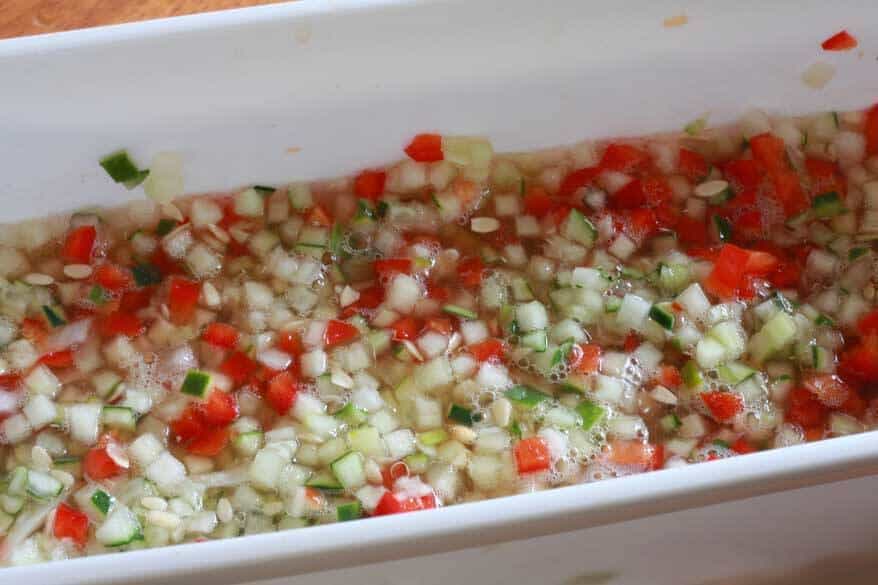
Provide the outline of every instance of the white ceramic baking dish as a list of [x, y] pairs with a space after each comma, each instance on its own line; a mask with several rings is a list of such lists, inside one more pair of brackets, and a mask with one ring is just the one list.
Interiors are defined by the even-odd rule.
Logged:
[[[122, 145], [141, 161], [162, 149], [184, 154], [189, 192], [225, 189], [249, 183], [328, 177], [397, 158], [406, 139], [419, 130], [488, 135], [500, 150], [538, 148], [593, 137], [672, 130], [708, 111], [712, 123], [723, 123], [754, 105], [779, 114], [862, 107], [878, 99], [875, 53], [878, 46], [878, 3], [739, 0], [735, 2], [534, 0], [307, 0], [296, 3], [0, 42], [0, 221], [10, 221], [93, 203], [114, 204], [131, 195], [107, 181], [95, 160]], [[776, 573], [826, 557], [850, 567], [878, 541], [878, 514], [874, 505], [878, 466], [878, 433], [866, 434], [656, 473], [408, 515], [0, 571], [0, 583], [23, 585], [93, 583], [231, 584], [302, 574], [301, 583], [580, 583], [702, 584], [737, 574]], [[862, 53], [821, 54], [818, 42], [845, 26], [860, 38]], [[799, 79], [803, 69], [818, 59], [836, 66], [836, 78], [822, 91], [809, 90]], [[666, 29], [664, 18], [686, 13], [687, 25]]]

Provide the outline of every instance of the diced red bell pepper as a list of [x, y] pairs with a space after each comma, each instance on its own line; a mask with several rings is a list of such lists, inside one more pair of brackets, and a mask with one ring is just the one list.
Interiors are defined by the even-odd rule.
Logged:
[[346, 322], [335, 320], [329, 320], [324, 333], [324, 344], [328, 347], [333, 347], [351, 342], [359, 337], [360, 333], [356, 327]]
[[670, 389], [673, 389], [679, 387], [683, 381], [680, 370], [676, 367], [671, 365], [663, 365], [659, 367], [656, 377], [658, 383]]
[[192, 402], [186, 406], [178, 418], [172, 421], [169, 426], [171, 437], [178, 443], [184, 445], [201, 436], [205, 433], [208, 427], [204, 420], [203, 414], [199, 404]]
[[761, 213], [757, 210], [749, 210], [740, 214], [737, 219], [733, 221], [735, 236], [741, 236], [742, 238], [751, 240], [763, 237], [764, 233], [763, 218]]
[[220, 372], [230, 378], [237, 387], [246, 383], [258, 368], [257, 363], [245, 354], [243, 352], [235, 351], [228, 356], [220, 366]]
[[708, 164], [704, 158], [700, 154], [685, 148], [680, 148], [678, 156], [678, 169], [680, 173], [693, 183], [700, 183], [708, 174], [710, 169]]
[[851, 388], [838, 377], [830, 374], [809, 374], [802, 379], [802, 385], [808, 390], [824, 405], [830, 408], [838, 408], [849, 400], [852, 392]]
[[513, 453], [519, 475], [523, 475], [548, 470], [551, 464], [551, 459], [548, 445], [541, 437], [535, 436], [520, 441], [513, 447]]
[[871, 334], [866, 336], [858, 343], [844, 352], [840, 360], [838, 371], [845, 379], [852, 379], [859, 382], [872, 383], [878, 382], [878, 335]]
[[84, 547], [88, 539], [88, 534], [89, 520], [87, 515], [80, 511], [73, 508], [62, 502], [57, 507], [54, 514], [53, 531], [54, 537], [60, 540], [65, 539], [70, 539], [80, 548]]
[[146, 287], [141, 289], [127, 290], [122, 296], [120, 301], [119, 310], [124, 312], [133, 313], [149, 306], [152, 296], [155, 291], [155, 287]]
[[108, 454], [105, 446], [99, 446], [91, 449], [87, 452], [83, 460], [83, 471], [88, 478], [98, 481], [119, 475], [126, 470], [117, 464]]
[[194, 316], [200, 294], [201, 287], [199, 283], [175, 276], [171, 281], [170, 285], [168, 306], [171, 320], [175, 325], [183, 325], [189, 323]]
[[643, 187], [643, 183], [638, 179], [633, 179], [613, 194], [610, 198], [610, 204], [615, 209], [636, 209], [646, 205], [646, 197]]
[[275, 342], [278, 348], [292, 356], [298, 357], [305, 351], [300, 336], [295, 331], [280, 331], [277, 336]]
[[777, 172], [772, 178], [773, 188], [773, 194], [775, 198], [782, 206], [786, 217], [791, 217], [806, 210], [810, 204], [803, 190], [797, 174], [791, 171]]
[[66, 368], [74, 366], [74, 358], [72, 350], [66, 349], [43, 354], [39, 359], [39, 363], [43, 364], [51, 368]]
[[211, 425], [228, 425], [238, 418], [239, 413], [237, 400], [233, 394], [215, 388], [210, 391], [207, 399], [202, 406], [201, 411], [204, 421]]
[[438, 134], [424, 133], [416, 135], [405, 149], [405, 153], [413, 160], [420, 162], [436, 162], [444, 159], [444, 155], [442, 149], [442, 137]]
[[540, 218], [544, 217], [550, 213], [556, 206], [556, 201], [543, 189], [539, 187], [532, 187], [527, 189], [523, 202], [525, 214]]
[[707, 244], [708, 240], [708, 230], [705, 222], [694, 219], [686, 214], [680, 216], [675, 227], [678, 238], [682, 244], [694, 246], [703, 246]]
[[428, 318], [425, 323], [424, 328], [428, 330], [431, 330], [444, 335], [450, 335], [454, 329], [451, 319], [434, 317], [435, 318]]
[[743, 410], [743, 401], [741, 396], [731, 392], [712, 391], [700, 393], [701, 399], [707, 407], [714, 419], [720, 422], [727, 422]]
[[759, 162], [771, 173], [775, 173], [787, 170], [788, 166], [784, 142], [778, 137], [768, 132], [754, 136], [750, 138], [750, 147], [754, 160]]
[[385, 488], [392, 490], [396, 480], [402, 477], [407, 477], [409, 474], [408, 466], [402, 461], [397, 461], [382, 468], [381, 472], [382, 476], [382, 482]]
[[437, 507], [435, 495], [429, 494], [419, 497], [398, 497], [389, 491], [384, 494], [374, 510], [373, 515], [378, 516], [395, 514], [430, 509]]
[[629, 235], [633, 241], [642, 243], [654, 235], [658, 230], [658, 221], [655, 213], [652, 209], [646, 208], [641, 208], [630, 211], [629, 220]]
[[660, 452], [655, 446], [643, 441], [637, 440], [612, 440], [608, 445], [608, 451], [607, 455], [611, 463], [622, 466], [631, 466], [640, 467], [646, 469], [657, 469], [664, 465], [664, 453], [663, 448]]
[[442, 302], [447, 301], [450, 297], [450, 293], [449, 288], [432, 281], [428, 281], [426, 284], [426, 292], [427, 298], [433, 299]]
[[671, 202], [673, 198], [673, 191], [665, 178], [660, 176], [652, 176], [642, 179], [642, 187], [645, 199], [650, 206], [655, 207]]
[[213, 457], [219, 454], [225, 448], [229, 441], [230, 437], [230, 431], [228, 427], [220, 427], [206, 430], [205, 432], [188, 443], [185, 448], [190, 454], [207, 457]]
[[100, 322], [100, 332], [105, 337], [114, 337], [120, 335], [128, 337], [136, 337], [141, 335], [145, 332], [146, 328], [142, 321], [134, 314], [120, 311], [115, 311], [104, 316]]
[[590, 185], [601, 171], [600, 167], [586, 167], [570, 172], [562, 181], [559, 187], [559, 195], [563, 197], [568, 197], [573, 195], [580, 189]]
[[790, 392], [789, 401], [785, 418], [790, 422], [801, 425], [803, 427], [824, 426], [828, 414], [828, 410], [807, 388], [799, 387], [794, 389]]
[[397, 273], [410, 274], [412, 270], [412, 260], [409, 258], [394, 258], [390, 259], [376, 259], [373, 265], [375, 273], [380, 277], [385, 278]]
[[466, 348], [478, 362], [484, 362], [494, 360], [501, 360], [505, 352], [505, 344], [501, 340], [494, 338], [490, 338], [471, 345]]
[[761, 180], [762, 172], [760, 164], [756, 161], [752, 159], [737, 159], [726, 163], [723, 167], [723, 173], [728, 181], [738, 193], [745, 191], [755, 191], [759, 185]]
[[289, 372], [281, 372], [275, 376], [269, 381], [264, 398], [272, 408], [276, 412], [281, 415], [287, 414], [294, 404], [298, 390], [298, 384], [296, 378]]
[[62, 257], [66, 262], [73, 263], [86, 264], [90, 263], [93, 249], [97, 234], [94, 226], [82, 226], [70, 231], [67, 236], [62, 251]]
[[115, 292], [119, 292], [128, 288], [132, 285], [133, 281], [131, 274], [123, 268], [110, 264], [103, 264], [96, 268], [93, 275], [93, 281], [109, 291]]
[[705, 282], [705, 288], [711, 293], [724, 299], [739, 297], [746, 298], [752, 297], [753, 292], [748, 278], [754, 276], [765, 277], [772, 273], [778, 266], [778, 261], [774, 256], [766, 252], [745, 250], [731, 244], [724, 244], [721, 249], [712, 271]]
[[202, 335], [202, 339], [206, 342], [212, 345], [220, 348], [229, 349], [236, 347], [239, 340], [239, 332], [233, 326], [223, 323], [215, 322], [208, 325]]
[[358, 174], [354, 181], [354, 191], [357, 197], [373, 201], [378, 200], [384, 192], [386, 180], [386, 172], [380, 171], [365, 170]]
[[878, 309], [874, 309], [860, 318], [857, 323], [857, 329], [861, 336], [865, 336], [878, 333]]
[[849, 34], [845, 29], [824, 40], [821, 44], [822, 49], [826, 51], [845, 51], [853, 49], [858, 46], [858, 42], [856, 38]]
[[867, 110], [865, 117], [864, 133], [866, 140], [866, 150], [868, 155], [873, 155], [878, 154], [878, 104], [876, 104]]
[[649, 162], [649, 155], [644, 151], [636, 147], [625, 144], [611, 143], [606, 148], [599, 164], [600, 170], [609, 170], [621, 172], [629, 172], [637, 169], [643, 166]]
[[311, 210], [307, 217], [306, 222], [311, 225], [319, 226], [328, 228], [332, 226], [332, 218], [328, 211], [322, 205], [315, 205]]
[[571, 368], [578, 373], [585, 374], [596, 373], [600, 371], [601, 359], [602, 351], [600, 346], [596, 344], [579, 344], [577, 347], [579, 351], [575, 353], [575, 357], [571, 361]]
[[811, 157], [805, 159], [805, 166], [811, 180], [812, 192], [815, 195], [827, 192], [835, 192], [842, 196], [846, 194], [846, 182], [844, 177], [837, 165], [832, 162]]
[[641, 342], [640, 336], [636, 332], [632, 331], [626, 335], [623, 343], [623, 347], [626, 352], [630, 353], [636, 350], [640, 346]]
[[0, 389], [9, 390], [14, 390], [18, 387], [21, 382], [21, 374], [17, 373], [7, 373], [5, 374], [0, 374]]
[[756, 452], [757, 449], [747, 441], [745, 437], [740, 437], [730, 446], [731, 450], [741, 455]]
[[341, 318], [347, 318], [356, 314], [361, 311], [365, 311], [377, 308], [383, 302], [385, 293], [384, 288], [376, 285], [360, 291], [360, 296], [358, 300], [352, 304], [344, 308], [341, 313]]
[[398, 341], [415, 339], [422, 328], [419, 320], [410, 316], [399, 319], [390, 326], [393, 331], [393, 339]]
[[462, 259], [458, 264], [457, 269], [458, 276], [463, 285], [468, 288], [474, 288], [480, 286], [484, 275], [484, 265], [482, 261], [479, 257], [470, 257]]
[[36, 345], [40, 345], [46, 338], [48, 334], [48, 330], [46, 325], [42, 320], [28, 317], [22, 320], [20, 327], [21, 336]]

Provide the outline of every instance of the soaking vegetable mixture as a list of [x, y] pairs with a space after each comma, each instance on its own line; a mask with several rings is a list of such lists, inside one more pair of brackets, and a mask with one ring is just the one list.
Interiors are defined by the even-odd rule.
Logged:
[[878, 425], [878, 323], [873, 242], [878, 238], [878, 110], [871, 110], [773, 121], [754, 111], [733, 129], [709, 130], [701, 119], [678, 136], [589, 144], [524, 155], [496, 156], [487, 140], [420, 134], [405, 148], [406, 160], [385, 169], [365, 170], [351, 179], [276, 187], [252, 186], [231, 195], [168, 200], [181, 186], [179, 163], [172, 154], [157, 156], [150, 171], [140, 169], [121, 151], [100, 161], [110, 176], [130, 188], [142, 181], [150, 196], [123, 209], [85, 212], [6, 228], [0, 253], [0, 464], [0, 560], [18, 564], [402, 513], [707, 461], [868, 430]]

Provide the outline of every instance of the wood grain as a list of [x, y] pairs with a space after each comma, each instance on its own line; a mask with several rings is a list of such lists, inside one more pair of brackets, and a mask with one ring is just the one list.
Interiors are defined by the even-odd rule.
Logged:
[[0, 0], [0, 38], [38, 34], [173, 16], [216, 10], [275, 3], [281, 0]]

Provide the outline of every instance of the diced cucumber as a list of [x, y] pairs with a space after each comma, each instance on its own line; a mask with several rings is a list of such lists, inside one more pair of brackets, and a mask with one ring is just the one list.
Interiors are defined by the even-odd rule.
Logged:
[[63, 484], [58, 480], [49, 474], [33, 470], [28, 470], [27, 477], [27, 493], [33, 497], [40, 499], [49, 499], [59, 495], [63, 488]]
[[591, 247], [594, 243], [597, 237], [597, 230], [592, 222], [578, 210], [572, 209], [568, 215], [561, 228], [561, 234], [565, 237], [581, 244], [587, 247]]
[[585, 394], [588, 388], [588, 378], [583, 375], [577, 375], [575, 374], [570, 376], [559, 385], [559, 389], [564, 392], [577, 394], [581, 395]]
[[335, 491], [343, 489], [342, 485], [333, 473], [330, 473], [326, 471], [321, 471], [313, 474], [305, 483], [306, 486], [329, 491]]
[[211, 376], [206, 372], [194, 369], [188, 371], [182, 384], [180, 391], [185, 394], [202, 399], [206, 398], [207, 394], [210, 389], [211, 381]]
[[717, 370], [721, 380], [732, 385], [736, 385], [746, 380], [755, 374], [756, 370], [742, 363], [733, 361], [719, 366]]
[[447, 440], [448, 436], [447, 432], [443, 429], [436, 429], [434, 430], [418, 433], [417, 438], [418, 442], [425, 446], [435, 446], [440, 444]]
[[716, 229], [718, 238], [722, 242], [726, 242], [732, 239], [732, 225], [727, 219], [719, 215], [714, 215], [713, 218], [714, 225]]
[[845, 209], [842, 201], [837, 192], [832, 191], [823, 193], [815, 196], [812, 202], [812, 212], [815, 218], [829, 218], [843, 213]]
[[304, 226], [300, 232], [297, 240], [296, 247], [325, 249], [329, 243], [330, 235], [326, 228], [315, 226]]
[[726, 349], [724, 345], [712, 337], [706, 336], [697, 343], [696, 348], [695, 359], [700, 367], [706, 369], [712, 369], [724, 361], [726, 357]]
[[828, 372], [832, 370], [834, 365], [833, 355], [830, 351], [823, 347], [818, 345], [811, 345], [812, 363], [812, 367], [816, 370], [822, 372]]
[[242, 433], [236, 436], [233, 441], [233, 446], [236, 452], [244, 456], [252, 456], [262, 447], [264, 434], [261, 431], [255, 430]]
[[536, 330], [538, 331], [533, 331], [523, 334], [521, 338], [521, 344], [526, 347], [536, 352], [542, 352], [546, 351], [548, 343], [547, 332], [544, 330]]
[[366, 420], [368, 416], [368, 412], [355, 406], [353, 402], [349, 402], [334, 415], [339, 418], [349, 425], [354, 426], [363, 424]]
[[666, 432], [670, 433], [675, 431], [681, 427], [682, 422], [676, 414], [672, 413], [665, 416], [660, 419], [660, 425], [662, 429]]
[[288, 186], [288, 196], [292, 207], [298, 211], [306, 210], [313, 206], [313, 199], [310, 187], [307, 183], [296, 183]]
[[18, 514], [23, 508], [26, 500], [24, 496], [18, 496], [6, 494], [0, 494], [0, 507], [6, 513], [14, 515]]
[[121, 505], [114, 508], [105, 521], [97, 530], [95, 534], [96, 539], [102, 544], [109, 547], [114, 547], [123, 546], [131, 543], [136, 540], [141, 540], [143, 536], [141, 525], [132, 511], [126, 507]]
[[136, 430], [137, 416], [133, 409], [121, 406], [104, 406], [101, 413], [101, 421], [107, 427], [131, 431]]
[[750, 339], [750, 351], [752, 356], [757, 362], [761, 362], [776, 353], [787, 347], [795, 338], [797, 330], [796, 323], [793, 317], [784, 312], [779, 312], [774, 316]]
[[550, 396], [527, 385], [517, 385], [503, 392], [507, 399], [518, 405], [528, 408], [532, 408], [544, 401], [552, 399]]
[[448, 418], [456, 423], [467, 426], [471, 426], [481, 420], [482, 418], [481, 414], [472, 412], [471, 410], [456, 404], [452, 404], [449, 410]]
[[676, 294], [685, 288], [691, 280], [691, 271], [688, 264], [678, 263], [668, 264], [660, 263], [658, 270], [658, 280], [660, 285], [663, 290], [670, 294]]
[[457, 305], [451, 304], [447, 304], [442, 307], [443, 312], [466, 319], [471, 320], [477, 319], [478, 315], [473, 311]]
[[702, 387], [704, 383], [704, 379], [702, 374], [694, 360], [690, 360], [685, 364], [681, 370], [681, 376], [686, 387], [690, 389], [697, 389]]
[[132, 272], [135, 282], [138, 287], [144, 287], [159, 284], [162, 280], [162, 275], [160, 271], [155, 265], [142, 263], [136, 265], [132, 268]]
[[47, 305], [43, 305], [42, 309], [50, 326], [56, 328], [67, 324], [63, 311], [60, 307], [54, 307]]
[[261, 193], [255, 189], [251, 188], [247, 188], [234, 196], [234, 212], [238, 215], [248, 217], [261, 217], [264, 213], [265, 202]]
[[418, 475], [426, 473], [429, 467], [430, 459], [425, 453], [419, 452], [418, 453], [414, 453], [407, 456], [403, 459], [411, 475]]
[[582, 418], [581, 427], [586, 431], [591, 429], [599, 422], [603, 419], [606, 413], [603, 407], [595, 403], [588, 400], [582, 402], [575, 408], [576, 412]]
[[512, 280], [511, 284], [513, 297], [516, 302], [528, 302], [534, 300], [534, 296], [530, 286], [527, 280], [521, 277], [517, 277]]
[[68, 472], [75, 476], [79, 476], [81, 473], [81, 458], [76, 456], [63, 456], [61, 457], [57, 457], [53, 459], [53, 467], [56, 469]]
[[106, 492], [100, 489], [96, 489], [89, 500], [91, 508], [98, 514], [101, 516], [106, 516], [112, 506], [113, 498]]
[[356, 451], [352, 451], [335, 460], [330, 465], [331, 470], [343, 488], [348, 489], [355, 489], [365, 485], [366, 479], [364, 465], [364, 460], [362, 454]]
[[574, 342], [570, 339], [563, 342], [554, 352], [550, 363], [550, 367], [553, 368], [565, 362], [573, 348]]
[[605, 312], [610, 313], [614, 313], [618, 312], [621, 307], [622, 303], [622, 298], [615, 296], [610, 296], [606, 298], [605, 305]]
[[672, 330], [674, 326], [675, 316], [671, 308], [670, 303], [660, 303], [652, 306], [649, 313], [649, 317], [664, 329], [667, 330]]
[[336, 518], [338, 522], [344, 522], [358, 519], [362, 517], [362, 509], [360, 504], [358, 501], [339, 503], [336, 508]]
[[386, 449], [383, 441], [377, 428], [367, 425], [351, 430], [348, 434], [348, 442], [352, 450], [359, 452], [371, 457], [384, 457], [386, 454]]

